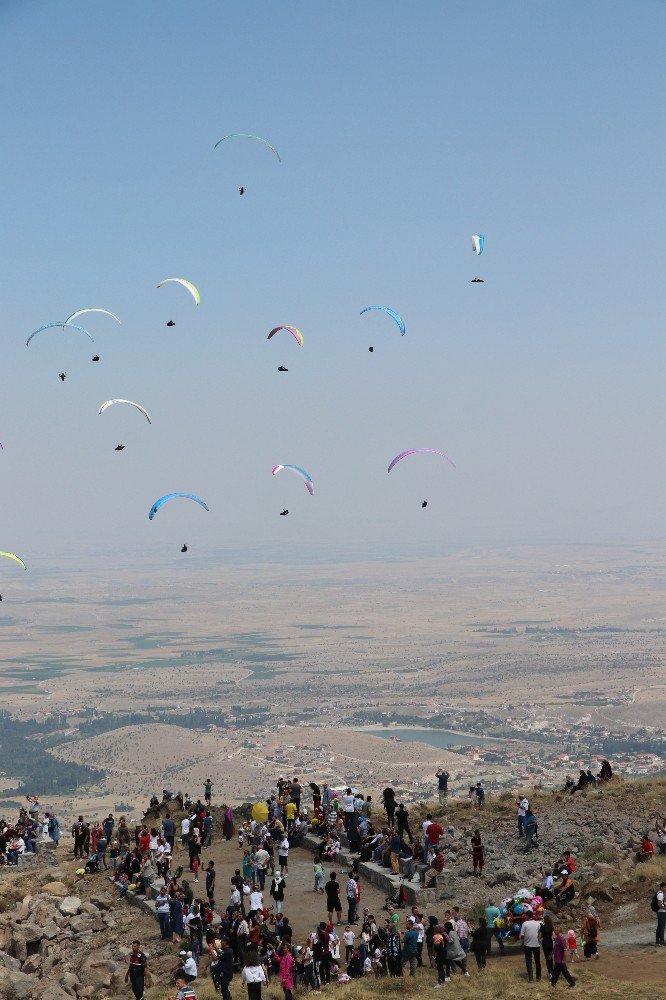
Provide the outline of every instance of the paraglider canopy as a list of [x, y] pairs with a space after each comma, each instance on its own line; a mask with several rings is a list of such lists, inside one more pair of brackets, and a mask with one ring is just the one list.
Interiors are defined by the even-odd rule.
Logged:
[[305, 342], [303, 336], [299, 330], [292, 326], [282, 325], [271, 330], [267, 337], [269, 340], [277, 333], [281, 330], [285, 330], [292, 334], [292, 335], [301, 348]]
[[280, 163], [281, 159], [276, 149], [266, 139], [256, 135], [243, 133], [233, 133], [222, 137], [222, 138], [215, 143], [214, 148], [215, 149], [227, 140], [235, 138], [248, 138], [259, 142], [265, 145], [275, 156]]
[[199, 305], [201, 301], [199, 290], [191, 281], [183, 278], [167, 278], [158, 283], [157, 288], [161, 287], [166, 284], [174, 282], [180, 284], [188, 290], [193, 297], [197, 305]]
[[389, 474], [397, 464], [405, 458], [411, 455], [419, 453], [428, 453], [437, 455], [443, 458], [451, 464], [455, 468], [455, 464], [450, 457], [437, 449], [427, 448], [417, 448], [404, 451], [396, 456], [390, 463], [387, 471]]
[[16, 562], [23, 567], [24, 570], [27, 570], [27, 566], [22, 559], [13, 553], [10, 552], [0, 551], [0, 556], [8, 558]]
[[153, 504], [149, 513], [149, 519], [152, 520], [159, 509], [166, 503], [176, 498], [183, 498], [190, 499], [197, 503], [208, 511], [209, 509], [205, 501], [195, 495], [186, 493], [177, 492], [164, 495]]
[[75, 324], [62, 321], [46, 323], [31, 333], [26, 342], [26, 347], [36, 335], [45, 330], [53, 328], [58, 328], [76, 330], [83, 333], [94, 343], [94, 339], [90, 333], [84, 328]]
[[474, 252], [479, 255], [483, 252], [485, 240], [484, 236], [480, 234], [476, 234], [472, 236], [472, 247]]
[[365, 312], [373, 310], [378, 310], [386, 312], [396, 323], [401, 332], [401, 335], [404, 336], [406, 331], [404, 322], [402, 319], [394, 310], [387, 306], [381, 305], [375, 305], [373, 306], [368, 306], [361, 310], [360, 315], [363, 315]]
[[279, 472], [285, 469], [292, 471], [303, 479], [308, 490], [312, 496], [314, 493], [314, 484], [311, 476], [303, 469], [294, 465], [286, 464], [279, 464], [272, 468], [272, 475], [275, 476]]
[[104, 402], [100, 407], [98, 411], [100, 415], [113, 405], [120, 404], [125, 404], [134, 407], [143, 414], [149, 423], [151, 423], [150, 417], [146, 409], [138, 403], [129, 400], [117, 398], [119, 399], [111, 399]]
[[91, 307], [93, 308], [85, 308], [77, 311], [70, 315], [65, 321], [65, 325], [71, 324], [75, 319], [84, 314], [93, 312], [102, 313], [111, 317], [118, 323], [122, 325], [121, 322], [117, 316], [109, 311], [101, 308]]

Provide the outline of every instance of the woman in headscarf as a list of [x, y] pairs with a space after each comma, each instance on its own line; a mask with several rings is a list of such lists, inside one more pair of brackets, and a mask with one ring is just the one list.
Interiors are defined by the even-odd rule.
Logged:
[[312, 792], [313, 802], [313, 809], [316, 811], [321, 805], [321, 791], [319, 786], [314, 782], [310, 782], [309, 786]]
[[224, 813], [223, 830], [224, 837], [228, 842], [232, 839], [234, 832], [234, 816], [232, 806], [227, 806]]
[[582, 925], [582, 935], [584, 943], [584, 957], [588, 960], [593, 957], [598, 959], [598, 945], [600, 938], [600, 921], [598, 913], [594, 906], [589, 906]]
[[454, 972], [454, 967], [458, 967], [462, 974], [468, 976], [467, 965], [467, 957], [462, 947], [457, 933], [451, 921], [447, 921], [444, 926], [445, 931], [448, 936], [448, 940], [446, 944], [446, 961], [447, 971], [450, 975]]

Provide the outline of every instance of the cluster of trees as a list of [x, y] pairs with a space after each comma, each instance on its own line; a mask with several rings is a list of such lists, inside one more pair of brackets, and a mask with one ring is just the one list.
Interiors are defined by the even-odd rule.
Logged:
[[0, 758], [9, 777], [18, 779], [18, 786], [5, 790], [4, 796], [23, 795], [34, 790], [40, 794], [53, 793], [61, 794], [74, 791], [82, 785], [100, 781], [106, 776], [104, 771], [60, 760], [46, 751], [48, 746], [62, 741], [52, 738], [59, 723], [56, 719], [39, 722], [35, 720], [17, 720], [6, 711], [0, 710]]

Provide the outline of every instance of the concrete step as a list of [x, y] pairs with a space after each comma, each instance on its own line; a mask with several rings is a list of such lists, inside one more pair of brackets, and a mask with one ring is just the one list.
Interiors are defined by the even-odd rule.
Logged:
[[[359, 873], [384, 891], [387, 896], [395, 895], [401, 880], [401, 876], [393, 874], [390, 870], [372, 862], [361, 862], [358, 867]], [[403, 884], [407, 894], [410, 905], [419, 904], [429, 899], [431, 893], [423, 888], [419, 882], [404, 881]], [[313, 834], [308, 834], [303, 838], [302, 845], [317, 855], [321, 848], [321, 839]], [[357, 857], [350, 854], [346, 851], [339, 851], [334, 862], [338, 865], [345, 865], [349, 871]], [[409, 862], [401, 860], [400, 867], [403, 876], [407, 874]]]

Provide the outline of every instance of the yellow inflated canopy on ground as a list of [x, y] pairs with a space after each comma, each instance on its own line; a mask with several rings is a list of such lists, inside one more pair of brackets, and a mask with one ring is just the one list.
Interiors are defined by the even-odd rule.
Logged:
[[252, 817], [257, 822], [263, 823], [267, 821], [268, 817], [268, 808], [265, 802], [256, 802], [252, 809]]

